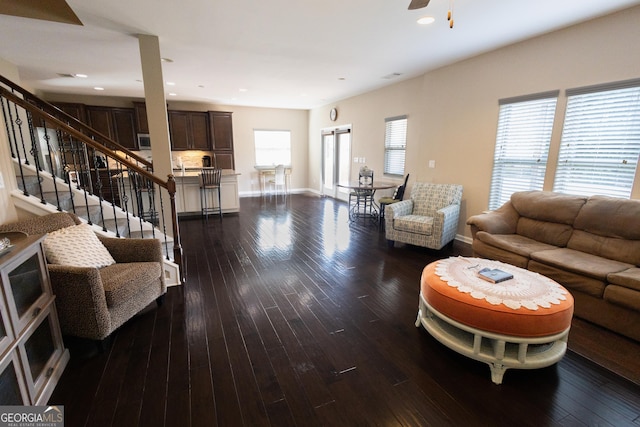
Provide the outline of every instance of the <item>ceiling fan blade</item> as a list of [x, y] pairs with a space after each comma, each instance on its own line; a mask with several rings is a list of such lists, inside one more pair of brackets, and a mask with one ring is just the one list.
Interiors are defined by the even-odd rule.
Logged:
[[408, 8], [409, 10], [413, 10], [423, 8], [427, 6], [429, 4], [430, 0], [411, 0], [411, 2]]

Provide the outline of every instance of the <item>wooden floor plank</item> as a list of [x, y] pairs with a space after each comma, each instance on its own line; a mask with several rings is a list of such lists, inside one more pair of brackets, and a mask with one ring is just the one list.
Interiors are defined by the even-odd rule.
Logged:
[[471, 255], [470, 247], [459, 242], [441, 252], [400, 244], [390, 250], [383, 233], [373, 226], [347, 223], [345, 203], [310, 195], [291, 195], [283, 201], [259, 197], [241, 199], [241, 213], [214, 220], [181, 220], [181, 233], [186, 263], [187, 283], [169, 289], [165, 304], [159, 308], [153, 304], [114, 333], [108, 351], [98, 354], [94, 343], [64, 337], [73, 356], [49, 402], [64, 405], [67, 425], [158, 426], [357, 426], [366, 425], [423, 426], [458, 425], [640, 425], [640, 387], [637, 380], [640, 345], [576, 319], [569, 340], [570, 351], [557, 365], [537, 370], [507, 370], [502, 385], [492, 384], [487, 364], [468, 359], [443, 346], [423, 329], [414, 326], [417, 311], [420, 273], [426, 264], [446, 256]]

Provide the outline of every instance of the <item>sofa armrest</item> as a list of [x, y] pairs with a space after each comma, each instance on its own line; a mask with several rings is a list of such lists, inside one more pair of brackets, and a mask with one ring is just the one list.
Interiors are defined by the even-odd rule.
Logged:
[[409, 199], [385, 206], [385, 218], [389, 218], [391, 221], [394, 217], [398, 217], [411, 214], [413, 210], [413, 201]]
[[99, 238], [117, 263], [136, 262], [158, 262], [163, 263], [162, 245], [159, 239], [123, 238], [119, 238], [107, 237], [99, 235]]
[[47, 264], [53, 292], [56, 297], [55, 302], [63, 333], [71, 333], [72, 335], [84, 337], [107, 336], [111, 330], [111, 322], [104, 290], [98, 269], [89, 267], [76, 267], [52, 264]]
[[455, 204], [439, 209], [434, 216], [434, 235], [439, 235], [441, 247], [455, 238], [457, 231], [459, 218], [460, 206], [459, 204]]
[[478, 231], [484, 231], [493, 234], [512, 234], [516, 233], [518, 218], [519, 220], [519, 214], [509, 201], [498, 209], [490, 212], [472, 216], [468, 218], [466, 223], [471, 227], [472, 236], [475, 240], [475, 236]]

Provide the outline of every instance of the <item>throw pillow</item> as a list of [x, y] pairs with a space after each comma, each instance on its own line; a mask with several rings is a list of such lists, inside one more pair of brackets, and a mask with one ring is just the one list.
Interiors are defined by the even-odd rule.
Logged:
[[88, 224], [80, 224], [74, 226], [63, 228], [52, 232], [48, 234], [44, 241], [45, 254], [48, 262], [52, 264], [58, 264], [79, 267], [92, 267], [99, 268], [110, 265], [116, 262], [106, 248], [98, 238]]

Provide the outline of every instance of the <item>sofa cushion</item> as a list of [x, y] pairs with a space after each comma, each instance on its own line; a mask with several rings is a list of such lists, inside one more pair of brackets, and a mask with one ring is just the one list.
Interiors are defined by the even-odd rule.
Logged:
[[[640, 240], [640, 200], [633, 200], [602, 196], [592, 196], [580, 211], [574, 223], [574, 228], [598, 235], [629, 240]], [[615, 217], [615, 221], [609, 220]]]
[[540, 242], [518, 234], [491, 234], [483, 231], [479, 231], [476, 236], [477, 239], [485, 243], [499, 248], [528, 258], [532, 252], [553, 249], [557, 248], [555, 246]]
[[154, 286], [160, 286], [159, 280], [162, 273], [162, 266], [157, 262], [134, 262], [130, 263], [119, 263], [100, 269], [100, 274], [104, 289], [107, 305], [107, 307], [113, 307], [136, 296], [141, 291], [141, 285], [147, 283]]
[[524, 236], [536, 241], [559, 247], [565, 247], [570, 239], [573, 229], [570, 225], [550, 222], [524, 217], [520, 217], [517, 224], [517, 234]]
[[624, 307], [631, 310], [640, 311], [640, 292], [625, 287], [614, 285], [608, 285], [605, 289], [603, 299], [609, 303]]
[[531, 254], [531, 259], [562, 269], [582, 275], [594, 278], [599, 280], [606, 281], [608, 275], [612, 273], [620, 272], [633, 267], [633, 265], [601, 257], [569, 248], [559, 248], [557, 249], [547, 250], [535, 252]]
[[395, 230], [430, 236], [433, 231], [433, 225], [434, 221], [433, 217], [417, 215], [405, 215], [394, 219], [393, 226]]
[[529, 257], [522, 256], [506, 250], [485, 243], [478, 239], [474, 239], [472, 244], [473, 254], [476, 257], [486, 258], [503, 262], [526, 269], [529, 262]]
[[[528, 270], [536, 272], [548, 277], [561, 284], [566, 288], [573, 292], [574, 297], [578, 295], [587, 295], [598, 299], [602, 298], [607, 283], [602, 280], [585, 276], [581, 274], [570, 271], [562, 267], [559, 268], [531, 259], [528, 264]], [[577, 301], [575, 305], [579, 305]]]
[[558, 193], [542, 191], [525, 191], [514, 193], [511, 197], [511, 202], [520, 215], [525, 217], [553, 223], [572, 225], [576, 217], [587, 200], [588, 197], [567, 195]]
[[[640, 265], [640, 240], [630, 240], [614, 237], [607, 237], [576, 229], [573, 233], [567, 245], [567, 247], [578, 251], [621, 262], [636, 265]], [[612, 221], [601, 220], [604, 222], [616, 222]]]
[[632, 268], [616, 273], [612, 273], [607, 276], [607, 279], [609, 283], [617, 285], [634, 290], [640, 292], [640, 268]]

